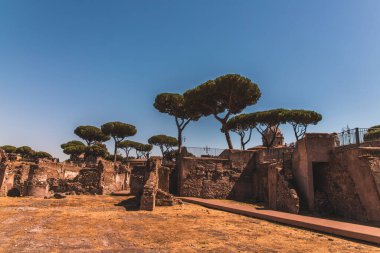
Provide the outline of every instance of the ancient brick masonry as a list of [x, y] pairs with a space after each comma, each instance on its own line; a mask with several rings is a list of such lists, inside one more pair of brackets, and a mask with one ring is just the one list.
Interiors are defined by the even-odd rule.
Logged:
[[181, 201], [177, 199], [171, 194], [167, 192], [169, 188], [169, 175], [170, 169], [167, 167], [161, 165], [161, 158], [155, 157], [149, 159], [146, 166], [136, 166], [132, 169], [131, 178], [131, 194], [137, 196], [140, 200], [140, 209], [150, 211], [154, 210], [155, 206], [170, 206], [181, 203]]
[[292, 173], [286, 173], [286, 169], [279, 163], [275, 163], [270, 166], [268, 170], [268, 205], [271, 209], [293, 213], [299, 213], [300, 207], [299, 198], [297, 192], [295, 188], [292, 184]]
[[118, 191], [123, 190], [128, 187], [127, 182], [127, 175], [129, 175], [129, 168], [124, 165], [111, 163], [100, 159], [96, 161], [90, 161], [80, 164], [66, 163], [60, 163], [42, 159], [34, 161], [11, 161], [4, 156], [0, 165], [0, 196], [30, 196], [43, 197], [51, 195], [55, 193], [74, 194], [109, 194], [114, 191]]
[[[269, 168], [278, 161], [269, 161], [264, 159], [260, 151], [248, 151], [230, 150], [223, 152], [219, 158], [204, 158], [182, 157], [180, 164], [180, 195], [183, 196], [209, 198], [232, 199], [242, 201], [247, 201], [268, 202], [268, 172]], [[284, 183], [283, 188], [286, 188], [287, 184]]]
[[313, 212], [317, 212], [323, 215], [328, 215], [341, 216], [352, 219], [368, 222], [379, 225], [380, 223], [380, 145], [379, 141], [361, 143], [343, 146], [336, 146], [336, 140], [335, 135], [327, 134], [306, 134], [304, 138], [297, 142], [296, 148], [293, 154], [292, 165], [292, 169], [296, 183], [298, 193], [301, 197], [301, 208], [303, 203], [305, 203], [303, 208]]
[[142, 210], [153, 211], [156, 203], [155, 204], [156, 199], [156, 195], [158, 188], [158, 183], [157, 170], [155, 166], [154, 166], [152, 171], [148, 171], [148, 178], [143, 188], [143, 189], [140, 202], [140, 209]]
[[101, 172], [96, 168], [85, 168], [80, 170], [78, 175], [72, 179], [65, 179], [49, 178], [48, 181], [49, 185], [49, 189], [55, 193], [81, 194], [102, 194], [102, 188], [100, 184]]
[[268, 158], [262, 150], [244, 151], [234, 150], [226, 150], [217, 158], [206, 158], [182, 157], [180, 161], [180, 176], [179, 180], [180, 186], [180, 196], [207, 198], [231, 199], [241, 201], [252, 201], [264, 203], [274, 209], [295, 213], [299, 213], [299, 198], [296, 190], [292, 183], [293, 177], [290, 164], [285, 165], [277, 159]]

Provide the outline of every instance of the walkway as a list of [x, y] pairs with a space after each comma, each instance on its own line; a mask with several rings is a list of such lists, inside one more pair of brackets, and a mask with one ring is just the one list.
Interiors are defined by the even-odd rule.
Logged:
[[270, 210], [259, 210], [252, 206], [245, 204], [234, 203], [213, 199], [205, 199], [189, 197], [181, 197], [182, 200], [186, 202], [197, 204], [207, 207], [234, 213], [267, 220], [289, 225], [313, 230], [317, 231], [341, 236], [373, 243], [380, 244], [380, 228], [361, 225], [350, 223], [305, 216]]

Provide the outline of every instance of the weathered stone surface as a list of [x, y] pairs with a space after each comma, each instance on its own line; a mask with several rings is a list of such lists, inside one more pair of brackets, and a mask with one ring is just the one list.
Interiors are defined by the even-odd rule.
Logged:
[[[180, 185], [180, 196], [208, 198], [231, 199], [245, 201], [251, 200], [256, 197], [256, 199], [264, 201], [265, 197], [263, 193], [254, 194], [255, 190], [259, 191], [263, 189], [263, 184], [265, 184], [266, 173], [265, 166], [259, 165], [256, 156], [256, 151], [245, 151], [229, 150], [223, 152], [219, 158], [205, 158], [183, 157], [180, 162], [180, 177], [179, 181]], [[257, 177], [256, 184], [252, 182], [254, 174]]]
[[164, 166], [162, 166], [158, 168], [158, 188], [164, 191], [169, 192], [169, 188], [170, 174], [172, 169], [168, 167]]
[[[145, 210], [150, 211], [154, 210], [156, 205], [161, 206], [169, 206], [178, 204], [182, 201], [177, 200], [174, 196], [166, 191], [170, 188], [169, 181], [170, 168], [161, 165], [161, 158], [150, 158], [145, 166], [136, 166], [132, 169], [131, 178], [131, 193], [136, 196], [140, 201], [140, 210]], [[160, 187], [165, 188], [160, 190]]]
[[293, 186], [291, 186], [289, 182], [286, 178], [282, 173], [283, 169], [278, 170], [277, 185], [277, 192], [276, 197], [277, 195], [276, 204], [276, 210], [278, 210], [293, 213], [299, 213], [300, 206], [299, 202], [299, 198], [297, 193]]
[[157, 207], [158, 206], [171, 206], [179, 204], [183, 204], [181, 200], [176, 198], [171, 194], [160, 189], [157, 190], [155, 201]]
[[99, 170], [94, 168], [83, 168], [75, 178], [71, 179], [60, 179], [52, 178], [48, 179], [49, 187], [50, 191], [57, 193], [65, 193], [72, 194], [74, 193], [79, 195], [82, 194], [102, 194], [102, 188], [100, 184], [101, 174]]
[[40, 159], [33, 161], [22, 161], [3, 159], [3, 162], [0, 162], [0, 196], [7, 196], [10, 191], [14, 195], [17, 190], [19, 196], [35, 196], [42, 197], [48, 195], [48, 191], [69, 194], [108, 194], [114, 191], [124, 190], [127, 186], [127, 176], [129, 172], [126, 166], [118, 164], [116, 166], [112, 163], [101, 160], [97, 161], [91, 161], [79, 164], [69, 163], [59, 163], [49, 160]]
[[130, 191], [132, 195], [138, 196], [142, 194], [143, 186], [144, 188], [145, 180], [146, 166], [134, 166], [132, 169], [130, 179]]
[[156, 195], [158, 187], [158, 183], [157, 172], [155, 169], [155, 171], [151, 171], [148, 176], [148, 178], [143, 188], [143, 191], [141, 196], [140, 207], [141, 210], [153, 211], [155, 207]]

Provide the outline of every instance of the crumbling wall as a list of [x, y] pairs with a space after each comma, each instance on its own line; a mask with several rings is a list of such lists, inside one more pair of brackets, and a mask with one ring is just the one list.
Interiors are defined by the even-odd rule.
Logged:
[[0, 164], [1, 175], [2, 181], [0, 191], [0, 196], [23, 196], [27, 195], [27, 187], [26, 183], [30, 176], [30, 167], [28, 163], [20, 162], [5, 162]]
[[313, 174], [313, 163], [318, 162], [329, 162], [335, 143], [335, 136], [330, 134], [316, 133], [306, 133], [303, 139], [297, 141], [295, 150], [293, 153], [292, 161], [293, 167], [293, 173], [295, 176], [295, 180], [297, 184], [297, 188], [301, 197], [305, 200], [307, 207], [310, 211], [314, 211], [314, 197]]
[[169, 184], [170, 180], [170, 176], [171, 170], [170, 168], [165, 166], [162, 166], [158, 168], [158, 188], [165, 192], [169, 192], [170, 185]]
[[[131, 193], [140, 199], [140, 209], [150, 211], [154, 210], [155, 206], [169, 206], [174, 205], [180, 203], [180, 200], [176, 199], [173, 195], [167, 192], [169, 188], [169, 179], [170, 169], [164, 166], [161, 166], [161, 158], [150, 158], [147, 162], [145, 166], [134, 166], [131, 173]], [[165, 189], [161, 189], [161, 187]]]
[[181, 172], [180, 189], [179, 196], [184, 196], [208, 198], [227, 198], [230, 194], [235, 183], [238, 179], [241, 173], [233, 171], [230, 167], [229, 159], [205, 158], [195, 158], [187, 157], [181, 159], [180, 174]]
[[48, 191], [52, 192], [72, 194], [108, 194], [114, 191], [119, 191], [125, 189], [126, 185], [126, 176], [128, 168], [118, 163], [116, 167], [111, 163], [101, 160], [93, 162], [87, 162], [82, 164], [64, 163], [59, 163], [42, 159], [34, 161], [6, 161], [0, 162], [0, 196], [6, 196], [10, 193], [16, 196], [38, 196], [40, 197], [48, 195]]
[[182, 157], [180, 161], [179, 174], [179, 184], [180, 182], [179, 192], [180, 196], [186, 196], [206, 198], [232, 199], [244, 201], [252, 199], [253, 193], [252, 178], [254, 173], [256, 160], [255, 157], [255, 152], [249, 151], [242, 151], [230, 150], [222, 153], [221, 158], [206, 158]]
[[62, 179], [52, 178], [48, 179], [49, 188], [51, 192], [57, 193], [76, 194], [80, 195], [81, 194], [102, 194], [102, 188], [100, 184], [101, 172], [96, 168], [83, 168], [75, 178], [71, 179]]
[[261, 161], [254, 161], [256, 162], [252, 165], [253, 167], [253, 171], [251, 179], [252, 196], [251, 197], [252, 201], [257, 202], [264, 203], [268, 204], [268, 171], [273, 162]]
[[154, 210], [156, 202], [156, 195], [158, 188], [158, 179], [157, 170], [155, 167], [148, 169], [152, 169], [149, 173], [147, 177], [147, 179], [142, 192], [140, 203], [140, 208], [141, 210], [152, 211]]
[[111, 194], [111, 193], [123, 190], [126, 188], [125, 181], [126, 183], [127, 167], [119, 164], [115, 164], [111, 162], [103, 160], [100, 160], [97, 166], [102, 173], [101, 183], [103, 191], [103, 194]]
[[156, 195], [155, 202], [156, 206], [171, 206], [182, 203], [180, 199], [175, 198], [173, 195], [168, 192], [158, 189], [156, 193]]
[[[352, 148], [345, 150], [340, 150], [334, 153], [328, 168], [324, 170], [320, 177], [320, 186], [326, 194], [333, 214], [361, 221], [366, 221], [380, 223], [380, 198], [379, 189], [380, 183], [377, 178], [380, 172], [380, 154], [372, 153], [370, 149]], [[326, 208], [319, 207], [319, 212], [326, 212]]]
[[291, 175], [287, 169], [283, 164], [279, 163], [272, 163], [268, 169], [268, 204], [269, 208], [276, 210], [288, 212], [293, 213], [299, 213], [300, 206], [299, 199], [298, 195], [296, 190], [291, 182]]
[[139, 196], [142, 192], [144, 185], [146, 181], [145, 175], [146, 171], [146, 165], [141, 166], [141, 165], [137, 166], [133, 166], [132, 171], [131, 169], [130, 184], [130, 192], [132, 195]]

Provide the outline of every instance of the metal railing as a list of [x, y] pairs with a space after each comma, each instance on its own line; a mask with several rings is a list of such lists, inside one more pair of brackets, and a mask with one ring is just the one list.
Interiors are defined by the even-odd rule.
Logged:
[[377, 136], [370, 136], [370, 132], [374, 132], [379, 131], [380, 133], [380, 128], [353, 128], [355, 129], [350, 129], [344, 130], [340, 133], [336, 134], [335, 146], [339, 147], [343, 146], [354, 145], [359, 145], [361, 144], [369, 141], [380, 140], [380, 134]]
[[183, 147], [181, 152], [182, 152], [183, 155], [191, 157], [217, 157], [226, 149], [213, 148], [207, 147], [208, 146], [204, 147]]

